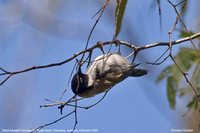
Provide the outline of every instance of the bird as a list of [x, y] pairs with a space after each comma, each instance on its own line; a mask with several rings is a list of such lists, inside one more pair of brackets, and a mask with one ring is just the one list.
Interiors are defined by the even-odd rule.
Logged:
[[143, 69], [139, 69], [135, 68], [140, 64], [131, 63], [124, 57], [117, 53], [106, 53], [108, 54], [103, 54], [96, 57], [89, 67], [87, 68], [86, 73], [83, 73], [81, 69], [81, 68], [80, 64], [76, 73], [73, 77], [71, 81], [71, 88], [74, 94], [84, 98], [89, 98], [101, 93], [105, 92], [111, 89], [111, 88], [125, 79], [129, 77], [139, 77], [147, 74], [147, 70]]

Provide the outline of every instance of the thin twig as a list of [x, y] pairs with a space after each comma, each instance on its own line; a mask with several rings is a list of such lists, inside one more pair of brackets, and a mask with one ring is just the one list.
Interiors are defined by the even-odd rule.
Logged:
[[[53, 102], [54, 104], [43, 105], [39, 107], [48, 107], [52, 106], [61, 105], [57, 108], [61, 109], [61, 114], [63, 109], [66, 105], [74, 107], [74, 110], [66, 115], [50, 123], [48, 123], [44, 125], [40, 126], [32, 131], [31, 133], [37, 132], [43, 128], [56, 123], [60, 121], [65, 118], [74, 113], [75, 115], [75, 121], [73, 129], [71, 133], [73, 133], [75, 130], [78, 123], [77, 110], [78, 108], [87, 109], [91, 108], [95, 106], [101, 102], [105, 97], [110, 89], [108, 89], [104, 94], [102, 98], [97, 102], [89, 106], [84, 107], [80, 106], [77, 105], [77, 103], [78, 101], [83, 99], [84, 98], [79, 99], [78, 100], [76, 95], [71, 98], [66, 102], [62, 103], [64, 102], [59, 102], [46, 99], [44, 99], [50, 102]], [[75, 102], [75, 105], [68, 104], [71, 102]], [[75, 100], [72, 100], [73, 99]]]
[[92, 105], [86, 107], [86, 109], [92, 108], [93, 107], [100, 103], [105, 97], [107, 94], [109, 90], [107, 90], [104, 94], [103, 96], [99, 101]]
[[[88, 36], [87, 41], [85, 46], [85, 50], [87, 50], [91, 36], [95, 28], [102, 16], [106, 8], [109, 3], [110, 0], [106, 0], [102, 8], [99, 10], [95, 16], [98, 14], [99, 14], [99, 15], [94, 24]], [[81, 62], [82, 61], [85, 55], [85, 54], [84, 52], [81, 58]]]
[[62, 104], [59, 106], [58, 105], [58, 109], [60, 109], [60, 113], [62, 114], [63, 109], [67, 104], [68, 103], [72, 100], [77, 97], [75, 94], [74, 96], [70, 98], [67, 102]]
[[170, 55], [170, 57], [175, 64], [176, 66], [177, 67], [184, 77], [187, 83], [189, 84], [196, 96], [200, 96], [199, 95], [195, 87], [192, 85], [187, 76], [188, 74], [183, 71], [176, 62], [172, 55]]
[[172, 33], [177, 25], [178, 23], [178, 17], [176, 17], [176, 19], [172, 27], [168, 33], [169, 37], [169, 44], [170, 54], [172, 54]]
[[59, 100], [61, 100], [64, 95], [67, 91], [67, 89], [70, 83], [71, 79], [72, 76], [74, 71], [77, 64], [77, 62], [75, 62], [74, 66], [70, 74], [69, 81], [68, 79], [67, 85], [60, 97]]
[[158, 62], [167, 52], [169, 49], [170, 48], [166, 49], [166, 50], [157, 60], [152, 63], [150, 62], [145, 62], [148, 64], [155, 65], [159, 65], [166, 61], [169, 57], [169, 55], [164, 58], [161, 62]]
[[77, 117], [78, 119], [77, 114], [77, 95], [75, 98], [75, 105], [74, 109], [75, 121], [73, 129], [71, 133], [73, 133], [75, 130], [78, 123], [78, 121]]
[[159, 17], [160, 29], [160, 33], [162, 33], [162, 16], [161, 5], [161, 1], [159, 0], [155, 1], [157, 2], [158, 8]]
[[4, 84], [12, 75], [12, 74], [8, 75], [0, 84], [0, 86]]
[[[176, 22], [175, 20], [174, 24], [169, 32], [168, 31], [169, 37], [169, 45], [170, 53], [169, 55], [172, 60], [175, 64], [178, 69], [182, 74], [184, 77], [186, 81], [192, 89], [196, 96], [199, 97], [199, 95], [196, 88], [195, 88], [189, 80], [187, 76], [188, 74], [184, 72], [183, 71], [176, 62], [172, 55], [172, 33], [177, 25], [178, 23], [178, 21], [180, 21], [184, 27], [187, 32], [189, 33], [185, 24], [182, 20], [181, 17], [181, 15], [178, 11], [176, 7], [186, 1], [181, 1], [181, 2], [177, 4], [173, 4], [170, 0], [167, 0], [170, 5], [174, 8], [176, 15]], [[195, 46], [191, 38], [189, 36], [189, 40], [192, 44], [195, 49]]]
[[[174, 4], [169, 0], [168, 1], [172, 7], [173, 7], [176, 14], [177, 15], [177, 19], [180, 21], [184, 28], [187, 33], [189, 34], [189, 31], [186, 25], [182, 19], [181, 16], [181, 12], [179, 13], [177, 9], [177, 5], [178, 6], [184, 3], [185, 2], [187, 1], [185, 0], [184, 0], [178, 3], [179, 4]], [[190, 41], [194, 49], [196, 50], [196, 48], [193, 41], [192, 40], [191, 38]], [[199, 57], [200, 59], [200, 56]]]
[[0, 67], [0, 70], [4, 72], [4, 73], [0, 74], [1, 75], [3, 75], [5, 73], [5, 74], [8, 73], [10, 73], [4, 69]]
[[160, 0], [157, 0], [158, 10], [159, 11], [159, 15], [161, 15], [161, 7]]
[[[86, 98], [82, 98], [73, 100], [72, 98], [75, 98], [73, 97], [71, 98], [69, 99], [71, 100], [68, 100], [65, 102], [51, 101], [53, 100], [44, 99], [47, 101], [52, 102], [52, 104], [47, 104], [39, 106], [42, 108], [43, 107], [47, 107], [58, 106], [58, 104], [60, 109], [61, 107], [64, 108], [64, 106], [69, 106], [74, 107], [76, 106], [68, 103], [77, 102], [84, 99]], [[87, 106], [78, 106], [77, 104], [77, 108], [86, 109], [88, 109], [94, 106], [95, 106], [103, 100], [107, 94], [110, 89], [106, 91], [105, 92], [102, 98], [95, 103], [91, 105]]]
[[73, 111], [67, 114], [62, 117], [61, 117], [58, 119], [54, 121], [43, 125], [38, 127], [39, 128], [34, 129], [31, 133], [37, 132], [36, 133], [42, 129], [43, 128], [51, 125], [56, 123], [69, 116], [74, 113], [76, 112], [74, 111]]

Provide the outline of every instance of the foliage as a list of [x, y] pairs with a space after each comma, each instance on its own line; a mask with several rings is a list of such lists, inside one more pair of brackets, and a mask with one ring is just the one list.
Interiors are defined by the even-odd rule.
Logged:
[[115, 11], [115, 31], [114, 38], [118, 38], [117, 37], [120, 31], [122, 22], [125, 9], [126, 8], [127, 0], [117, 0], [117, 5]]
[[[171, 108], [175, 108], [176, 98], [177, 93], [179, 93], [180, 98], [181, 97], [185, 95], [188, 91], [190, 88], [190, 90], [192, 89], [188, 86], [189, 87], [180, 87], [181, 82], [183, 78], [183, 74], [180, 72], [175, 64], [173, 64], [168, 66], [160, 73], [160, 74], [157, 78], [156, 82], [158, 83], [159, 82], [166, 78], [167, 78], [167, 95], [169, 103]], [[200, 50], [189, 48], [180, 48], [179, 52], [178, 52], [174, 58], [177, 63], [181, 69], [185, 72], [191, 72], [192, 74], [190, 82], [200, 91], [200, 64], [199, 60], [200, 54]], [[194, 99], [190, 102], [189, 101], [188, 107], [192, 107], [193, 106], [191, 104], [195, 103], [194, 100], [196, 98], [192, 98]], [[180, 35], [184, 36], [186, 35], [182, 34]]]

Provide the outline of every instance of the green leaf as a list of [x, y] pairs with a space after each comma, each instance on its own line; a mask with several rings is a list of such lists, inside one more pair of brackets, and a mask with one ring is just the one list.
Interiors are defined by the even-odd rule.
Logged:
[[187, 104], [187, 106], [189, 109], [194, 108], [196, 109], [197, 108], [198, 100], [196, 96], [194, 96], [192, 100]]
[[174, 57], [177, 63], [181, 68], [182, 69], [184, 70], [182, 71], [188, 71], [194, 63], [194, 62], [196, 59], [197, 53], [193, 51], [195, 51], [196, 50], [189, 48], [180, 48], [180, 49], [177, 55]]
[[[194, 63], [198, 61], [197, 55], [198, 51], [200, 54], [200, 51], [195, 50], [190, 48], [181, 48], [180, 50], [174, 58], [177, 63], [182, 70], [184, 71], [188, 71]], [[174, 65], [171, 65], [167, 67], [162, 71], [158, 77], [157, 76], [156, 83], [157, 83], [164, 79], [165, 78], [169, 77], [171, 74], [178, 85], [181, 80], [183, 76], [181, 72], [178, 70], [177, 66], [173, 64]]]
[[171, 75], [172, 75], [174, 81], [177, 85], [178, 86], [183, 77], [182, 73], [180, 71], [177, 67], [176, 65], [172, 65], [172, 71]]
[[156, 82], [157, 83], [158, 83], [164, 79], [164, 78], [168, 77], [171, 72], [171, 68], [172, 66], [171, 65], [167, 67], [160, 73], [161, 74], [157, 77]]
[[194, 35], [194, 32], [190, 31], [189, 32], [183, 31], [180, 32], [180, 37], [182, 37], [182, 38]]
[[186, 2], [185, 0], [183, 4], [181, 4], [181, 13], [184, 18], [188, 7], [187, 4], [188, 6], [188, 1], [186, 0]]
[[[192, 91], [191, 87], [188, 86], [180, 88], [179, 87], [184, 76], [183, 75], [180, 71], [175, 64], [174, 64], [167, 66], [160, 74], [156, 80], [157, 83], [166, 78], [167, 78], [167, 97], [171, 108], [174, 108], [175, 106], [176, 100], [175, 102], [176, 94], [178, 93], [180, 97], [181, 97], [188, 93]], [[185, 48], [181, 48], [174, 58], [177, 64], [183, 72], [192, 72], [191, 82], [197, 89], [200, 94], [200, 51], [199, 49]], [[191, 104], [197, 104], [198, 102], [194, 103], [189, 103]], [[196, 108], [197, 105], [195, 105]], [[192, 105], [187, 105], [190, 106]]]
[[127, 0], [117, 0], [117, 5], [115, 11], [115, 31], [114, 38], [118, 38], [117, 37], [120, 31], [123, 17], [127, 2]]
[[179, 93], [179, 97], [182, 97], [189, 92], [191, 92], [191, 88], [189, 87], [184, 88], [183, 86], [183, 88], [179, 88], [178, 91]]
[[200, 91], [200, 63], [198, 63], [195, 67], [193, 72], [192, 75], [191, 81], [193, 85], [195, 85], [199, 93]]
[[192, 97], [194, 98], [187, 104], [187, 106], [189, 109], [192, 108], [196, 101], [196, 97]]
[[176, 84], [174, 81], [173, 77], [169, 76], [171, 77], [168, 77], [167, 82], [167, 95], [168, 101], [170, 105], [170, 108], [174, 109], [175, 108], [176, 98], [176, 89], [175, 89], [177, 85]]
[[167, 67], [160, 73], [161, 74], [157, 77], [156, 82], [157, 83], [158, 83], [165, 78], [170, 77], [168, 76], [173, 76], [173, 78], [176, 82], [178, 84], [182, 77], [181, 78], [181, 73], [178, 69], [176, 65], [171, 65]]
[[196, 66], [196, 67], [193, 73], [194, 77], [194, 80], [199, 87], [200, 85], [200, 65], [199, 62]]

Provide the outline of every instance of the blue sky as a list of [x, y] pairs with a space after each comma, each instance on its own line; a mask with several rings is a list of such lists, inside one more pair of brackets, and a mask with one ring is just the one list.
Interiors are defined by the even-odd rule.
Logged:
[[[50, 5], [47, 0], [42, 1], [36, 0], [14, 2], [7, 0], [4, 1], [0, 0], [0, 12], [1, 16], [0, 23], [2, 27], [0, 30], [0, 66], [10, 71], [14, 71], [37, 65], [44, 65], [64, 60], [70, 57], [75, 53], [83, 49], [89, 32], [94, 23], [95, 19], [90, 19], [100, 8], [103, 3], [89, 0], [83, 1], [52, 1]], [[100, 104], [88, 110], [78, 110], [78, 122], [77, 129], [98, 129], [98, 133], [119, 133], [124, 132], [129, 133], [133, 132], [144, 133], [170, 133], [171, 129], [184, 128], [184, 122], [186, 120], [181, 117], [186, 110], [185, 107], [186, 102], [179, 100], [177, 102], [176, 110], [170, 110], [166, 95], [166, 88], [165, 81], [159, 84], [155, 84], [156, 77], [163, 68], [172, 62], [169, 60], [159, 66], [150, 66], [145, 64], [146, 61], [153, 61], [159, 57], [165, 49], [160, 47], [141, 52], [136, 61], [142, 63], [141, 67], [149, 70], [149, 75], [137, 78], [129, 78], [114, 87]], [[0, 87], [0, 117], [0, 129], [26, 129], [35, 128], [46, 123], [53, 121], [61, 116], [57, 107], [45, 108], [39, 108], [40, 105], [47, 103], [44, 99], [58, 100], [62, 92], [66, 87], [73, 66], [76, 61], [73, 61], [61, 66], [33, 71], [13, 76], [4, 85]], [[175, 19], [174, 13], [171, 7], [165, 2], [162, 3], [162, 33], [160, 32], [158, 10], [151, 7], [151, 1], [146, 0], [140, 1], [128, 1], [121, 32], [118, 39], [129, 41], [134, 44], [143, 45], [160, 41], [168, 41], [168, 33]], [[107, 41], [112, 39], [114, 31], [113, 22], [114, 24], [114, 3], [113, 1], [101, 19], [93, 34], [90, 43], [90, 47], [98, 41]], [[74, 119], [73, 115], [44, 129], [73, 129]], [[82, 104], [87, 105], [98, 100], [103, 95], [85, 100]], [[67, 93], [62, 100], [68, 99], [72, 94], [71, 90], [69, 85]], [[94, 52], [93, 58], [101, 53], [100, 49]], [[64, 113], [67, 113], [73, 108], [65, 107]], [[177, 33], [175, 33], [172, 39], [178, 39]], [[126, 49], [123, 49], [124, 56], [128, 54]], [[174, 54], [179, 47], [174, 47]], [[131, 35], [127, 30], [128, 28], [132, 33]], [[190, 22], [186, 24], [192, 25]]]

